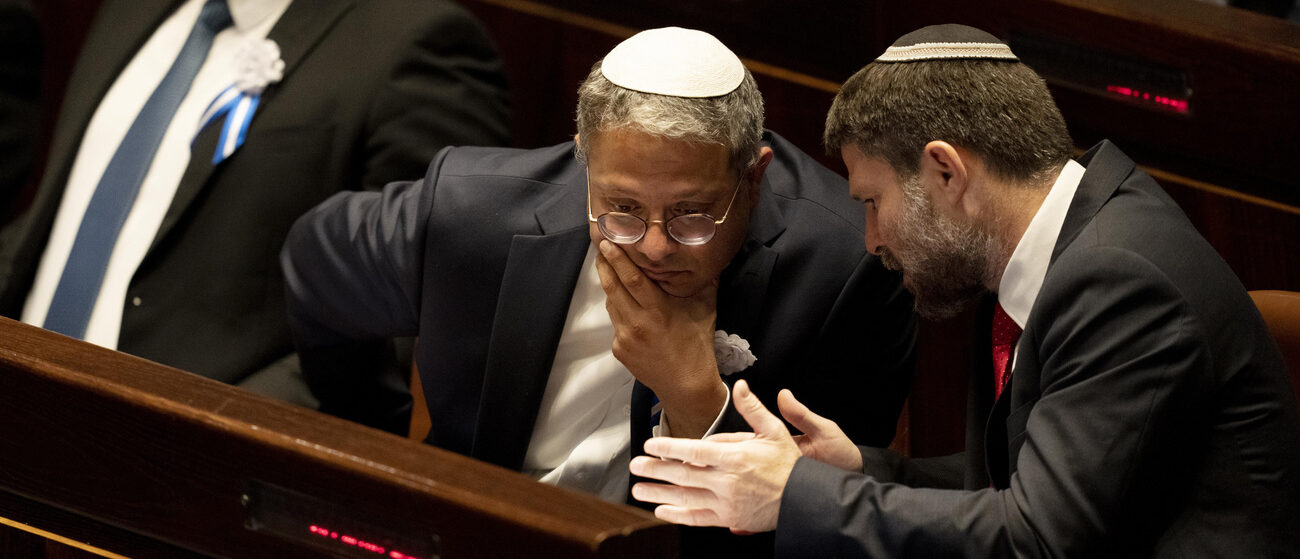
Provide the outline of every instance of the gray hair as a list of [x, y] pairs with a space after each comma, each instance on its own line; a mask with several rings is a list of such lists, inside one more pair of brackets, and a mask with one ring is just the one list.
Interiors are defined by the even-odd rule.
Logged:
[[646, 133], [688, 143], [706, 143], [723, 145], [729, 149], [729, 165], [734, 171], [743, 172], [757, 161], [761, 144], [764, 114], [763, 99], [748, 68], [742, 82], [733, 92], [721, 96], [702, 98], [686, 98], [639, 92], [615, 85], [604, 76], [601, 70], [602, 61], [596, 63], [578, 90], [577, 129], [582, 140], [575, 151], [578, 159], [585, 163], [590, 145], [597, 140], [601, 132], [630, 127]]

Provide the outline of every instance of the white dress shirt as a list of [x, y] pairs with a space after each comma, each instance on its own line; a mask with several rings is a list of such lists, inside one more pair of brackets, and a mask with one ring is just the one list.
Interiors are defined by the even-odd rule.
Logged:
[[[1007, 314], [1023, 330], [1042, 285], [1061, 229], [1084, 172], [1086, 168], [1071, 159], [1064, 167], [1012, 253], [999, 285], [998, 300]], [[1020, 346], [1017, 342], [1016, 355]]]
[[[190, 142], [198, 131], [201, 114], [220, 91], [233, 83], [236, 53], [247, 43], [263, 39], [290, 4], [290, 0], [227, 0], [234, 25], [217, 34], [206, 59], [168, 127], [117, 240], [85, 334], [86, 341], [112, 349], [117, 347], [124, 304], [140, 304], [125, 301], [128, 286], [156, 235], [190, 159]], [[24, 322], [39, 326], [43, 323], [89, 202], [110, 159], [150, 95], [170, 68], [198, 18], [204, 0], [187, 0], [158, 28], [121, 73], [101, 101], [85, 131], [32, 287], [27, 297], [22, 316]]]
[[[606, 309], [606, 296], [595, 268], [596, 249], [589, 246], [577, 281], [524, 461], [523, 470], [542, 482], [595, 495], [608, 502], [625, 502], [628, 490], [631, 434], [630, 401], [635, 378], [612, 354], [614, 328]], [[660, 423], [654, 429], [654, 436], [669, 436], [666, 414], [661, 414]], [[730, 394], [706, 436], [715, 431], [730, 400]]]
[[630, 402], [634, 377], [612, 354], [614, 329], [605, 306], [606, 297], [595, 269], [595, 248], [589, 247], [575, 288], [524, 462], [523, 470], [543, 482], [596, 495], [606, 501], [623, 502], [627, 495], [630, 455]]

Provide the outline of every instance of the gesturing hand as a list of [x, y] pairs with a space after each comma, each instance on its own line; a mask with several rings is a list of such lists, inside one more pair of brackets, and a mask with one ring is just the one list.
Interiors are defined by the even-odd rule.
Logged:
[[676, 297], [665, 292], [653, 281], [645, 276], [620, 248], [604, 239], [599, 243], [600, 255], [597, 259], [597, 270], [607, 297], [606, 307], [615, 330], [612, 353], [637, 379], [657, 394], [673, 434], [688, 437], [700, 437], [713, 422], [726, 401], [726, 387], [719, 377], [713, 349], [713, 335], [716, 318], [717, 284], [712, 284], [693, 297]]
[[782, 390], [778, 396], [778, 407], [783, 418], [805, 434], [793, 437], [803, 455], [848, 471], [861, 471], [863, 466], [861, 453], [857, 447], [843, 432], [835, 422], [815, 414], [803, 404], [797, 400], [789, 390]]
[[[777, 404], [782, 417], [797, 429], [805, 433], [793, 437], [803, 456], [811, 458], [848, 471], [861, 471], [863, 466], [861, 453], [857, 447], [838, 426], [835, 422], [816, 414], [796, 399], [790, 390], [786, 389], [778, 393]], [[718, 433], [708, 437], [704, 440], [720, 442], [739, 442], [755, 438], [755, 433]]]
[[782, 421], [768, 411], [750, 390], [744, 380], [736, 381], [733, 404], [754, 430], [753, 434], [727, 434], [704, 440], [691, 440], [672, 438], [652, 438], [645, 443], [645, 451], [660, 458], [640, 456], [633, 459], [630, 468], [633, 474], [675, 484], [639, 483], [632, 488], [632, 495], [639, 500], [662, 504], [655, 509], [656, 516], [666, 521], [697, 526], [724, 526], [739, 534], [772, 530], [776, 526], [782, 492], [801, 451]]

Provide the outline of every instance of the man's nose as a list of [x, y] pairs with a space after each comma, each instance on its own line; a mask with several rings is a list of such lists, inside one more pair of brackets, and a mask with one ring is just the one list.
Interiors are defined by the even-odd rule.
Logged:
[[637, 243], [636, 247], [649, 261], [661, 261], [676, 251], [678, 245], [677, 241], [669, 236], [667, 232], [666, 223], [657, 220], [648, 223], [646, 232], [642, 239]]
[[876, 226], [874, 220], [867, 219], [865, 225], [864, 241], [866, 249], [873, 255], [879, 255], [882, 249], [884, 248], [882, 239]]

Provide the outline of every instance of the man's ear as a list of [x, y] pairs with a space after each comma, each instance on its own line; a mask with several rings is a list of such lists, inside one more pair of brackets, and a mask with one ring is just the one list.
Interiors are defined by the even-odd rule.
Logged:
[[927, 143], [924, 148], [919, 171], [923, 184], [933, 191], [935, 203], [955, 207], [961, 206], [969, 192], [970, 178], [967, 162], [957, 148], [946, 142], [937, 140]]
[[749, 200], [751, 209], [757, 206], [761, 191], [761, 184], [766, 170], [770, 164], [774, 157], [774, 151], [769, 147], [765, 146], [760, 149], [760, 156], [749, 172], [748, 182], [750, 186], [748, 189]]
[[580, 138], [580, 134], [575, 133], [573, 140], [574, 141], [576, 145], [580, 146], [581, 144]]

